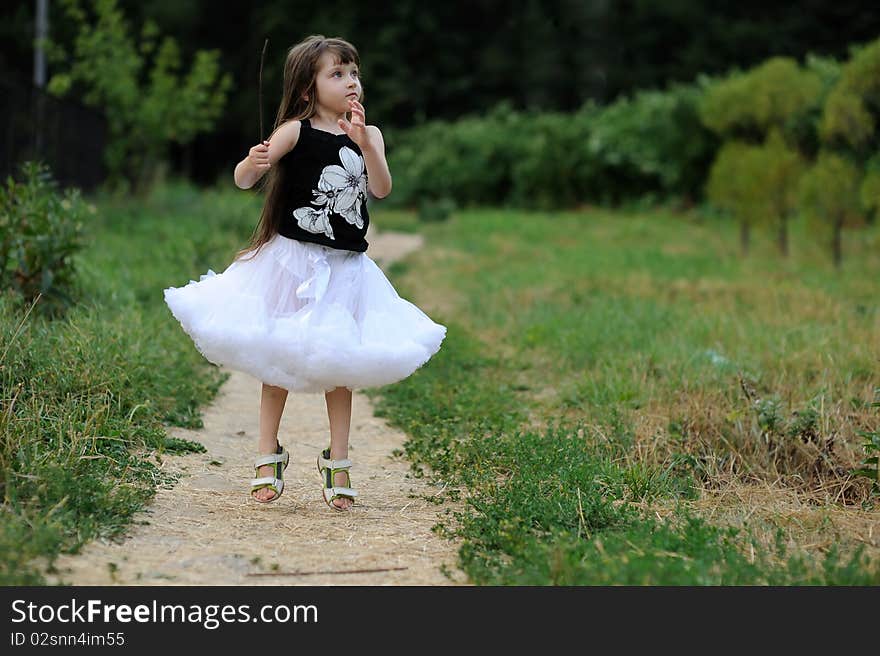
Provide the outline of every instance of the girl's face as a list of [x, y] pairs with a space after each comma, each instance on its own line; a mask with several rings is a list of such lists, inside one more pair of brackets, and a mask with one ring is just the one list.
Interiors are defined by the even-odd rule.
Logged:
[[319, 103], [330, 110], [341, 114], [349, 111], [349, 99], [360, 100], [362, 91], [359, 71], [354, 61], [347, 64], [338, 63], [338, 56], [331, 52], [324, 52], [319, 60], [316, 81], [317, 98]]

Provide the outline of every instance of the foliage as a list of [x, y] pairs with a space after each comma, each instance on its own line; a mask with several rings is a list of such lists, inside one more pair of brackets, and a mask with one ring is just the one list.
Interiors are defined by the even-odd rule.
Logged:
[[515, 155], [516, 140], [511, 137], [522, 130], [524, 117], [513, 112], [507, 105], [500, 104], [484, 118], [469, 117], [452, 124], [440, 122], [429, 123], [402, 135], [395, 135], [394, 149], [389, 155], [389, 164], [396, 180], [391, 204], [415, 206], [427, 201], [434, 202], [443, 198], [455, 198], [458, 205], [502, 202], [510, 188], [510, 171]]
[[859, 197], [861, 209], [871, 218], [875, 218], [880, 210], [880, 152], [867, 162], [865, 166], [865, 174], [861, 185], [859, 189]]
[[774, 126], [781, 129], [796, 121], [798, 115], [809, 111], [818, 104], [821, 97], [822, 83], [818, 74], [808, 69], [802, 69], [795, 60], [789, 57], [773, 57], [745, 73], [736, 72], [709, 87], [700, 105], [700, 115], [704, 124], [719, 136], [759, 140]]
[[75, 256], [85, 245], [83, 226], [89, 212], [94, 213], [95, 208], [83, 200], [78, 189], [69, 187], [60, 194], [48, 166], [41, 162], [24, 162], [20, 168], [22, 180], [17, 183], [11, 176], [7, 178], [5, 187], [0, 187], [0, 289], [10, 289], [27, 305], [39, 299], [37, 311], [48, 316], [59, 316], [75, 301], [77, 294]]
[[704, 168], [716, 145], [710, 134], [701, 127], [696, 112], [697, 88], [678, 86], [666, 92], [645, 92], [602, 109], [589, 102], [574, 114], [515, 112], [509, 103], [500, 103], [483, 117], [466, 117], [455, 123], [432, 122], [389, 139], [389, 163], [395, 178], [395, 191], [390, 204], [414, 206], [444, 198], [454, 198], [460, 206], [503, 205], [548, 209], [598, 202], [618, 202], [628, 197], [651, 194], [669, 197], [699, 194]]
[[827, 230], [831, 226], [838, 224], [848, 226], [855, 226], [861, 224], [863, 219], [859, 204], [859, 192], [861, 177], [859, 169], [848, 159], [840, 155], [826, 151], [821, 151], [816, 162], [807, 171], [799, 188], [801, 208], [816, 228]]
[[761, 148], [744, 142], [733, 140], [724, 143], [710, 169], [706, 190], [707, 199], [714, 205], [730, 214], [743, 226], [751, 226], [760, 222], [763, 215], [760, 198], [757, 192], [761, 187], [763, 172], [761, 166], [763, 158]]
[[[607, 181], [616, 180], [618, 197], [637, 195], [655, 189], [667, 195], [682, 194], [699, 195], [703, 180], [704, 170], [717, 146], [716, 140], [701, 124], [698, 112], [698, 102], [703, 92], [697, 85], [677, 84], [664, 91], [638, 91], [631, 99], [623, 98], [602, 109], [590, 124], [590, 134], [586, 143], [591, 159], [596, 159]], [[572, 139], [573, 145], [580, 142]]]
[[[859, 435], [864, 439], [862, 445], [865, 455], [860, 468], [854, 470], [854, 474], [867, 477], [871, 481], [872, 491], [876, 494], [880, 494], [880, 429], [876, 430], [864, 431], [859, 431]], [[880, 387], [874, 390], [875, 398], [871, 406], [880, 408]]]
[[877, 117], [880, 112], [880, 38], [868, 44], [851, 48], [851, 59], [843, 66], [839, 80], [832, 90], [828, 98], [821, 118], [820, 135], [824, 142], [833, 145], [845, 145], [853, 148], [862, 153], [876, 152], [879, 141], [876, 132]]
[[772, 128], [769, 133], [762, 149], [764, 160], [762, 167], [764, 173], [762, 189], [769, 212], [774, 217], [782, 216], [790, 213], [797, 206], [797, 186], [804, 169], [805, 164], [799, 152], [786, 144], [780, 130]]
[[49, 92], [62, 96], [79, 86], [85, 103], [105, 110], [110, 132], [110, 142], [105, 155], [112, 183], [123, 186], [129, 182], [140, 193], [152, 184], [171, 143], [184, 144], [191, 142], [196, 135], [210, 130], [220, 116], [232, 78], [220, 72], [218, 51], [197, 51], [189, 72], [181, 74], [180, 50], [174, 38], [166, 37], [159, 42], [159, 30], [154, 21], [145, 21], [138, 44], [133, 40], [128, 23], [114, 0], [93, 0], [94, 18], [89, 17], [78, 0], [64, 0], [66, 15], [76, 27], [77, 33], [72, 53], [66, 53], [60, 44], [50, 42], [50, 57], [58, 65], [70, 62], [67, 70], [53, 75], [48, 84]]
[[421, 201], [419, 205], [418, 218], [422, 221], [446, 221], [455, 210], [457, 206], [454, 200], [450, 197], [444, 197], [436, 200], [430, 198], [426, 198]]
[[821, 146], [821, 140], [819, 136], [819, 124], [828, 96], [840, 77], [841, 63], [832, 57], [823, 57], [809, 52], [805, 58], [804, 69], [815, 75], [820, 84], [820, 90], [818, 96], [814, 102], [791, 115], [781, 128], [784, 139], [790, 146], [800, 152], [803, 157], [812, 161], [816, 157]]
[[774, 126], [770, 131], [760, 152], [762, 156], [760, 184], [756, 190], [764, 210], [764, 217], [768, 224], [776, 227], [779, 235], [779, 248], [785, 256], [788, 252], [787, 223], [798, 207], [798, 186], [806, 165], [800, 153], [786, 144], [780, 130]]
[[518, 131], [519, 137], [516, 141], [516, 151], [512, 159], [510, 196], [504, 199], [507, 204], [526, 208], [545, 209], [574, 206], [600, 197], [607, 192], [607, 199], [612, 197], [611, 189], [604, 186], [599, 160], [590, 153], [587, 143], [592, 132], [591, 121], [598, 114], [598, 107], [588, 102], [579, 112], [569, 115], [551, 112], [525, 115]]

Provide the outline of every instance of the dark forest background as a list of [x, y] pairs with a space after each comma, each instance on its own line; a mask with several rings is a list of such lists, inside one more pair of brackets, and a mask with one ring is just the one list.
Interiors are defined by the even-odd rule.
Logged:
[[[575, 110], [590, 98], [602, 104], [638, 89], [663, 88], [672, 81], [691, 81], [700, 73], [712, 74], [748, 67], [776, 54], [802, 58], [808, 52], [845, 59], [849, 44], [865, 42], [880, 34], [880, 4], [856, 0], [783, 2], [709, 2], [694, 0], [597, 0], [593, 1], [555, 0], [512, 3], [496, 0], [444, 3], [399, 0], [384, 7], [362, 3], [321, 0], [220, 3], [203, 0], [119, 0], [136, 33], [147, 17], [157, 22], [163, 34], [174, 37], [181, 47], [185, 68], [197, 49], [220, 49], [224, 70], [232, 74], [234, 86], [221, 120], [212, 133], [199, 135], [190, 145], [173, 149], [173, 169], [197, 182], [210, 183], [229, 172], [259, 138], [258, 81], [260, 55], [265, 37], [270, 38], [263, 75], [263, 118], [267, 131], [273, 122], [281, 88], [282, 64], [287, 48], [311, 33], [344, 37], [355, 44], [361, 55], [368, 121], [389, 130], [412, 127], [428, 120], [483, 114], [504, 99], [516, 109]], [[4, 1], [0, 26], [0, 76], [29, 83], [32, 76], [34, 2]], [[64, 44], [74, 36], [58, 2], [50, 2], [50, 35]]]

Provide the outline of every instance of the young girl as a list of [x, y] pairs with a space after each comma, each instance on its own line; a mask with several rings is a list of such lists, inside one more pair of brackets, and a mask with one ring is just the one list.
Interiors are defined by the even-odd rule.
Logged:
[[183, 287], [164, 289], [165, 302], [200, 351], [210, 361], [251, 374], [262, 381], [259, 446], [250, 493], [259, 503], [277, 500], [284, 490], [283, 473], [290, 455], [278, 442], [277, 433], [288, 392], [324, 393], [330, 425], [330, 445], [317, 458], [325, 502], [334, 510], [348, 510], [357, 495], [349, 476], [348, 443], [353, 389], [387, 385], [409, 376], [438, 351], [447, 331], [414, 305], [401, 297], [367, 253], [368, 192], [379, 199], [390, 194], [392, 183], [380, 128], [366, 123], [358, 53], [346, 40], [312, 35], [289, 50], [285, 61], [283, 93], [272, 135], [261, 144], [255, 145], [234, 170], [235, 185], [248, 190], [267, 172], [266, 194], [261, 218], [248, 247], [220, 275], [210, 271]]

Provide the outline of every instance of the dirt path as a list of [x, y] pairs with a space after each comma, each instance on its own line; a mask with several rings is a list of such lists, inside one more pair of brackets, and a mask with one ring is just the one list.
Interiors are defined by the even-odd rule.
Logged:
[[[160, 489], [150, 507], [138, 516], [125, 539], [118, 543], [95, 541], [77, 555], [60, 557], [56, 564], [59, 572], [51, 581], [77, 585], [444, 585], [466, 582], [463, 574], [454, 567], [457, 545], [435, 535], [431, 530], [444, 508], [413, 496], [438, 492], [423, 480], [409, 477], [409, 463], [390, 454], [405, 442], [405, 435], [373, 415], [371, 401], [357, 391], [353, 398], [350, 450], [353, 483], [361, 495], [350, 513], [335, 513], [323, 503], [315, 458], [328, 441], [329, 424], [323, 395], [289, 394], [278, 437], [291, 453], [283, 495], [275, 504], [257, 504], [247, 496], [259, 425], [260, 382], [247, 374], [228, 370], [231, 375], [211, 405], [204, 409], [204, 428], [194, 431], [170, 426], [169, 434], [203, 443], [208, 452], [163, 458], [163, 469], [181, 474], [180, 482], [171, 489]], [[387, 232], [379, 234], [370, 227], [370, 256], [382, 267], [420, 247], [421, 236]], [[453, 572], [452, 581], [439, 570], [443, 563]], [[374, 570], [360, 573], [341, 573], [352, 570]]]

